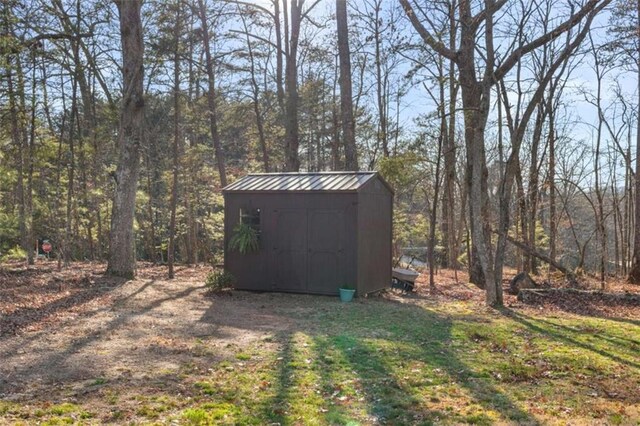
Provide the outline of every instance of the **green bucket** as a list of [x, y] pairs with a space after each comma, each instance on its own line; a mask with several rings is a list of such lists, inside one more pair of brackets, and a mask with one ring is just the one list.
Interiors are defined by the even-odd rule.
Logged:
[[339, 290], [340, 294], [340, 298], [342, 302], [348, 302], [352, 301], [353, 298], [356, 290], [354, 289], [340, 288]]

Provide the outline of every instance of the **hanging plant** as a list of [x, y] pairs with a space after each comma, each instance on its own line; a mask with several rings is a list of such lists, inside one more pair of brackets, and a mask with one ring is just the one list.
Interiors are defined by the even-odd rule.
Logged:
[[257, 231], [249, 225], [243, 223], [239, 223], [234, 227], [232, 236], [229, 242], [229, 250], [236, 251], [242, 254], [246, 254], [251, 252], [258, 251], [259, 247], [259, 240]]

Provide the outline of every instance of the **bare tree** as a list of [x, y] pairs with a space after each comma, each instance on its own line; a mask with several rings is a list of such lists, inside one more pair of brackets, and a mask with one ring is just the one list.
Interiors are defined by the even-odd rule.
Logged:
[[341, 103], [342, 135], [345, 152], [345, 170], [358, 170], [357, 148], [355, 138], [355, 122], [353, 114], [351, 66], [348, 31], [347, 4], [347, 0], [336, 0], [336, 14], [340, 71], [340, 95]]
[[218, 119], [216, 93], [216, 77], [212, 53], [211, 53], [209, 25], [204, 0], [198, 0], [198, 7], [201, 24], [201, 31], [205, 57], [205, 64], [208, 86], [207, 99], [209, 110], [209, 120], [211, 137], [213, 142], [218, 170], [220, 176], [221, 186], [227, 186], [227, 180], [224, 154], [218, 130]]
[[[264, 123], [260, 101], [260, 87], [259, 87], [256, 75], [256, 68], [254, 51], [247, 24], [245, 15], [240, 9], [239, 14], [242, 21], [244, 33], [247, 45], [247, 51], [249, 58], [249, 68], [251, 87], [251, 97], [252, 97], [254, 113], [256, 118], [256, 123], [264, 171], [268, 173], [270, 170], [270, 166], [269, 151], [265, 134]], [[277, 52], [277, 55], [281, 63], [281, 54]], [[279, 84], [277, 88], [281, 88]]]
[[[569, 56], [585, 38], [593, 18], [612, 0], [591, 0], [562, 23], [530, 41], [519, 45], [506, 55], [501, 55], [502, 59], [499, 64], [494, 45], [494, 16], [506, 4], [508, 0], [486, 0], [484, 8], [473, 14], [470, 0], [464, 0], [459, 2], [458, 17], [460, 24], [460, 44], [457, 50], [450, 49], [432, 35], [423, 22], [431, 22], [425, 10], [411, 4], [409, 0], [400, 0], [407, 16], [425, 44], [442, 56], [455, 62], [458, 68], [464, 114], [471, 233], [486, 283], [486, 303], [493, 306], [502, 306], [502, 270], [509, 219], [509, 207], [511, 191], [516, 165], [519, 160], [519, 149], [522, 137], [512, 138], [514, 143], [499, 190], [499, 218], [498, 241], [494, 249], [492, 241], [491, 218], [487, 185], [488, 173], [485, 142], [485, 130], [490, 110], [492, 87], [504, 78], [523, 56], [548, 43], [581, 24], [583, 28], [568, 46], [562, 56]], [[478, 40], [484, 40], [483, 62], [484, 67], [479, 78], [477, 74], [477, 54]], [[536, 95], [541, 96], [555, 69], [538, 89]], [[524, 114], [532, 115], [535, 106], [532, 102], [532, 108]], [[524, 133], [525, 125], [517, 133]], [[523, 123], [527, 123], [528, 119], [523, 118]], [[555, 68], [560, 66], [560, 61]]]
[[[300, 167], [300, 163], [298, 151], [299, 145], [298, 98], [298, 75], [297, 60], [300, 30], [302, 15], [302, 6], [305, 0], [290, 0], [290, 12], [285, 10], [284, 14], [285, 18], [285, 27], [286, 43], [285, 50], [286, 56], [285, 79], [285, 115], [284, 119], [285, 129], [285, 167], [287, 171], [298, 171]], [[290, 21], [290, 36], [289, 33], [289, 19]]]
[[[640, 2], [636, 0], [619, 0], [612, 14], [610, 30], [614, 40], [609, 45], [618, 56], [623, 64], [629, 66], [640, 80]], [[633, 253], [632, 261], [627, 280], [632, 283], [640, 284], [640, 172], [640, 127], [640, 88], [637, 94], [638, 98], [636, 124], [636, 153], [634, 184], [635, 197], [634, 204]]]

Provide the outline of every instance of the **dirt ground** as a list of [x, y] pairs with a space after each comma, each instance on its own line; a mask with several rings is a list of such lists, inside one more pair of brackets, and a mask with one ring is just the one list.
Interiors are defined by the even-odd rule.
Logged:
[[204, 375], [211, 366], [226, 359], [237, 361], [236, 356], [244, 348], [258, 343], [268, 352], [274, 335], [294, 327], [294, 319], [335, 305], [335, 298], [304, 295], [242, 292], [228, 292], [213, 296], [208, 294], [203, 282], [210, 267], [177, 268], [175, 280], [166, 280], [166, 268], [140, 263], [136, 280], [124, 281], [103, 276], [104, 264], [77, 263], [61, 272], [56, 272], [54, 263], [43, 263], [26, 270], [20, 265], [4, 265], [0, 274], [0, 400], [19, 403], [64, 403], [81, 404], [95, 412], [108, 413], [113, 409], [109, 399], [117, 393], [119, 409], [135, 413], [145, 395], [173, 393], [188, 398], [193, 389], [184, 385], [182, 378], [201, 371]]
[[[99, 404], [100, 386], [103, 381], [122, 384], [121, 390], [137, 388], [137, 392], [153, 391], [154, 382], [165, 384], [187, 364], [198, 370], [235, 353], [237, 349], [287, 326], [283, 318], [273, 318], [279, 303], [290, 303], [290, 297], [300, 298], [300, 309], [304, 309], [306, 296], [290, 296], [283, 302], [281, 297], [268, 294], [237, 293], [207, 298], [203, 284], [208, 268], [178, 269], [174, 281], [165, 280], [166, 272], [163, 268], [141, 266], [137, 279], [124, 283], [98, 275], [105, 265], [78, 264], [67, 272], [57, 273], [42, 265], [27, 273], [12, 272], [23, 279], [11, 280], [12, 273], [4, 271], [0, 307], [2, 314], [0, 321], [0, 398], [11, 401], [24, 401], [50, 398], [53, 392], [72, 402], [81, 396], [95, 393]], [[22, 308], [20, 302], [26, 303], [41, 298], [41, 303]], [[232, 297], [235, 303], [223, 303], [226, 297]], [[270, 313], [260, 311], [268, 304]], [[65, 279], [67, 274], [76, 279]], [[159, 372], [167, 377], [159, 378]]]
[[[103, 277], [104, 264], [77, 263], [62, 272], [56, 272], [54, 263], [42, 263], [28, 270], [19, 265], [3, 265], [0, 273], [0, 400], [24, 404], [48, 401], [78, 403], [105, 414], [104, 421], [109, 421], [109, 397], [117, 393], [120, 407], [133, 412], [142, 404], [140, 396], [171, 392], [187, 398], [193, 390], [180, 380], [185, 374], [199, 371], [206, 372], [211, 365], [226, 359], [234, 359], [243, 348], [258, 343], [266, 349], [275, 344], [270, 337], [294, 328], [296, 319], [316, 311], [334, 309], [335, 298], [313, 296], [264, 293], [233, 292], [212, 296], [206, 294], [204, 279], [210, 268], [177, 268], [176, 279], [167, 281], [165, 268], [140, 264], [137, 280], [125, 281]], [[476, 300], [482, 304], [483, 292], [465, 282], [466, 276], [459, 271], [457, 279], [452, 271], [444, 271], [438, 278], [438, 294], [432, 299]], [[423, 298], [429, 290], [423, 275], [415, 298]], [[386, 296], [410, 303], [412, 297], [400, 297], [395, 291]], [[507, 306], [519, 306], [514, 296], [506, 295]]]

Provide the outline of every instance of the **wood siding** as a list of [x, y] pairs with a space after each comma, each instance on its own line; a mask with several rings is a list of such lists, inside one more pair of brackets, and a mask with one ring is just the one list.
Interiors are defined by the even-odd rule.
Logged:
[[392, 254], [392, 221], [393, 195], [380, 180], [374, 180], [369, 183], [359, 192], [358, 215], [358, 278], [357, 288], [360, 295], [377, 291], [389, 287], [391, 282]]
[[[339, 287], [345, 285], [355, 286], [361, 295], [388, 287], [391, 280], [391, 245], [392, 193], [383, 181], [376, 177], [356, 191], [342, 192], [325, 191], [303, 192], [225, 192], [225, 268], [237, 278], [236, 288], [245, 290], [290, 292], [337, 295]], [[240, 209], [247, 210], [260, 209], [260, 248], [258, 252], [243, 255], [227, 249], [234, 228], [240, 219]]]
[[[349, 283], [356, 285], [356, 237], [354, 232], [357, 218], [356, 193], [304, 193], [250, 194], [232, 193], [225, 195], [225, 268], [235, 276], [238, 282], [236, 288], [249, 290], [294, 292], [337, 295], [339, 286]], [[239, 210], [241, 209], [261, 209], [261, 224], [260, 247], [259, 252], [243, 255], [226, 249], [234, 227], [239, 221]]]

